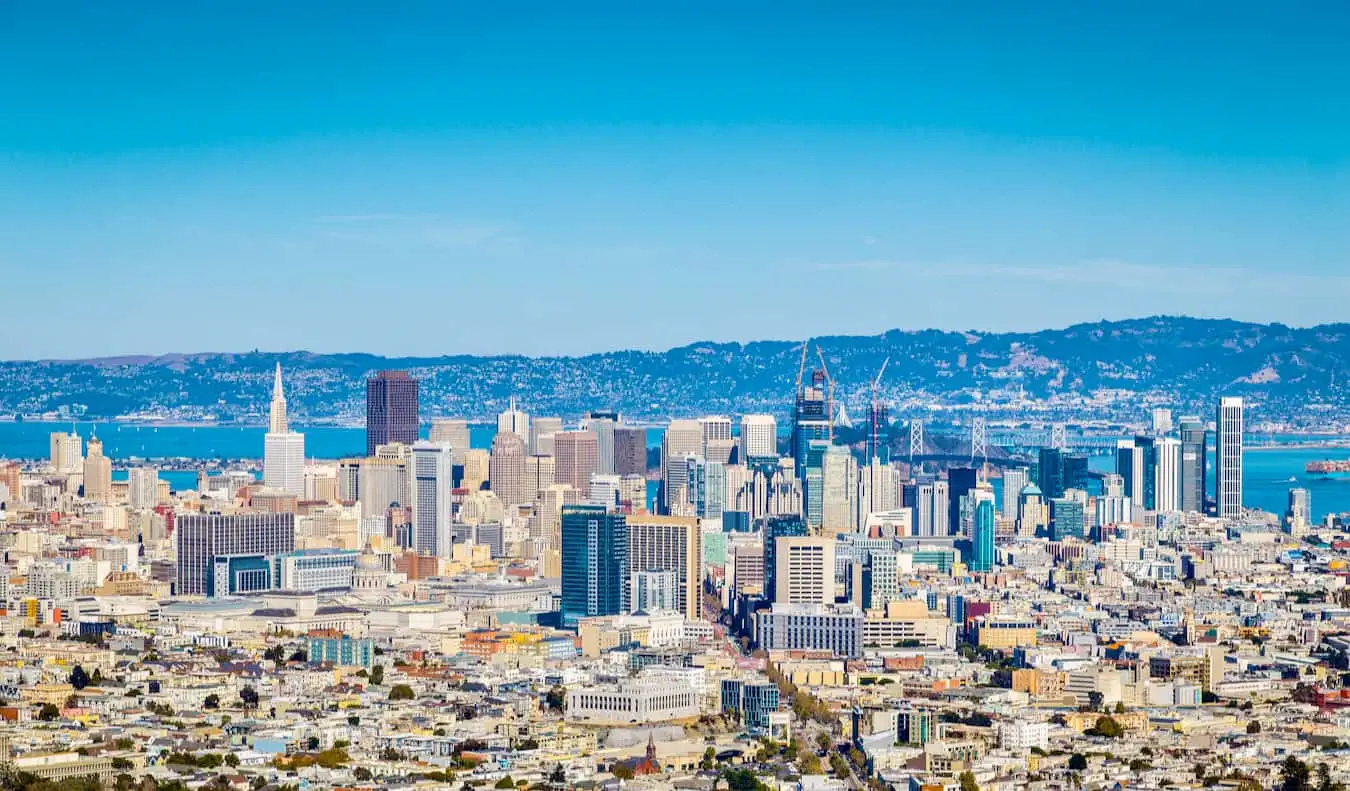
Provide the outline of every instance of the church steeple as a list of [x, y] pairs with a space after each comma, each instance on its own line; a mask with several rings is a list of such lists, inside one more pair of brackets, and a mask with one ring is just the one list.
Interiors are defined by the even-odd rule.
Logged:
[[277, 361], [274, 377], [274, 382], [269, 415], [269, 433], [288, 433], [288, 428], [286, 401], [284, 396], [280, 363]]

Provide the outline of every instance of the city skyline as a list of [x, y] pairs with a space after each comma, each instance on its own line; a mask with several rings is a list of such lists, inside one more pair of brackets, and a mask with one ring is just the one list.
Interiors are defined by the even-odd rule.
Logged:
[[[1303, 324], [1337, 319], [1350, 292], [1345, 229], [1350, 132], [1332, 97], [1350, 72], [1333, 31], [1345, 30], [1345, 8], [1311, 4], [1304, 15], [1251, 7], [1225, 9], [1152, 4], [1117, 10], [1051, 2], [1032, 15], [989, 2], [960, 12], [914, 6], [858, 8], [829, 15], [801, 7], [654, 10], [602, 4], [515, 15], [423, 5], [403, 14], [311, 14], [303, 4], [222, 12], [178, 7], [56, 15], [36, 4], [10, 4], [0, 34], [0, 65], [15, 76], [0, 91], [12, 114], [0, 132], [0, 263], [25, 299], [12, 306], [11, 321], [33, 324], [54, 301], [95, 301], [117, 311], [116, 323], [84, 311], [46, 332], [0, 337], [0, 358], [56, 358], [228, 348], [358, 349], [402, 356], [443, 352], [557, 354], [616, 348], [667, 348], [701, 338], [797, 337], [801, 330], [786, 306], [804, 292], [833, 310], [818, 311], [819, 335], [948, 325], [958, 304], [969, 326], [1000, 330], [1154, 313], [1194, 313]], [[334, 305], [397, 304], [413, 292], [445, 295], [452, 312], [414, 312], [397, 327], [333, 321]], [[606, 305], [611, 324], [571, 321], [567, 295], [578, 281]], [[530, 286], [512, 290], [515, 321], [500, 321], [497, 301], [454, 297], [501, 288], [503, 274]], [[306, 295], [278, 312], [252, 297], [263, 279], [275, 290]], [[703, 305], [696, 326], [650, 303]], [[230, 320], [200, 321], [201, 300], [234, 306]]]

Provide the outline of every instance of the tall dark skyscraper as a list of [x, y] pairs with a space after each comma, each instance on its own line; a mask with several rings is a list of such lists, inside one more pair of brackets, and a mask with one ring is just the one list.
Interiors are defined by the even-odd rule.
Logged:
[[628, 561], [629, 538], [626, 517], [622, 514], [608, 512], [604, 506], [563, 506], [561, 517], [561, 605], [562, 621], [565, 626], [575, 626], [579, 618], [620, 614], [627, 611], [629, 574]]
[[1065, 489], [1065, 483], [1063, 477], [1063, 454], [1058, 448], [1040, 448], [1038, 456], [1036, 483], [1047, 498], [1062, 497]]
[[419, 405], [418, 382], [405, 371], [380, 371], [376, 376], [367, 380], [366, 456], [373, 456], [377, 446], [394, 442], [412, 444], [418, 440], [418, 425]]
[[614, 455], [614, 475], [645, 475], [647, 467], [646, 429], [637, 427], [616, 426], [613, 431]]
[[792, 446], [791, 451], [795, 466], [795, 473], [800, 480], [806, 480], [810, 443], [814, 440], [828, 440], [830, 432], [828, 409], [824, 386], [825, 379], [823, 371], [814, 371], [810, 385], [804, 385], [797, 394], [793, 418]]
[[977, 470], [973, 468], [959, 467], [953, 467], [948, 469], [948, 510], [947, 519], [948, 531], [952, 534], [961, 534], [962, 522], [962, 498], [970, 494], [976, 487], [978, 480]]
[[1182, 447], [1181, 452], [1179, 506], [1183, 512], [1205, 512], [1207, 463], [1207, 439], [1205, 426], [1199, 417], [1187, 416], [1180, 419], [1179, 424]]

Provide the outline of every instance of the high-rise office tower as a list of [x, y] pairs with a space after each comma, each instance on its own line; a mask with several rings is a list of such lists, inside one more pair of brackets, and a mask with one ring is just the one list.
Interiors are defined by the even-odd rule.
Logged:
[[614, 429], [614, 473], [620, 475], [645, 475], [647, 464], [646, 429], [637, 427], [617, 426]]
[[128, 506], [133, 509], [153, 509], [158, 503], [158, 471], [155, 467], [134, 467], [128, 470]]
[[1285, 515], [1285, 528], [1291, 535], [1298, 536], [1306, 533], [1311, 523], [1311, 496], [1309, 490], [1305, 488], [1291, 488], [1288, 492], [1288, 505]]
[[472, 491], [480, 490], [489, 479], [491, 468], [489, 451], [471, 448], [461, 456], [456, 455], [456, 459], [462, 459], [463, 469], [460, 487]]
[[650, 511], [647, 494], [647, 482], [644, 475], [624, 475], [619, 477], [619, 502], [620, 506], [634, 513], [640, 513]]
[[741, 461], [743, 462], [749, 459], [777, 458], [777, 430], [775, 416], [764, 414], [750, 414], [742, 416], [740, 424], [740, 439], [743, 455]]
[[688, 500], [694, 515], [706, 518], [720, 518], [726, 507], [726, 464], [692, 456], [686, 458], [686, 489]]
[[663, 436], [661, 450], [661, 492], [663, 509], [669, 514], [672, 503], [679, 501], [687, 501], [687, 467], [686, 458], [691, 456], [698, 457], [702, 454], [703, 440], [702, 425], [697, 420], [673, 420], [668, 426]]
[[1072, 537], [1080, 539], [1084, 538], [1086, 534], [1086, 528], [1084, 508], [1081, 502], [1076, 499], [1066, 497], [1050, 499], [1050, 538], [1057, 541]]
[[810, 384], [805, 384], [796, 395], [793, 417], [793, 425], [791, 454], [794, 461], [797, 476], [804, 481], [808, 473], [807, 459], [811, 441], [828, 440], [830, 433], [830, 425], [824, 385], [825, 381], [824, 372], [818, 370], [813, 372]]
[[584, 428], [595, 435], [597, 451], [597, 472], [604, 474], [615, 474], [614, 433], [620, 422], [620, 415], [614, 411], [592, 411], [587, 418]]
[[972, 535], [972, 557], [970, 565], [971, 571], [979, 573], [993, 571], [995, 555], [995, 510], [992, 490], [982, 490], [975, 493], [974, 520]]
[[581, 505], [563, 507], [561, 517], [561, 613], [564, 626], [575, 626], [580, 618], [624, 613], [628, 611], [628, 587], [630, 570], [628, 557], [629, 539], [626, 519], [623, 514], [608, 512], [604, 507]]
[[963, 499], [975, 489], [978, 483], [977, 469], [966, 467], [953, 467], [948, 469], [948, 508], [947, 515], [948, 535], [969, 535], [963, 522]]
[[1145, 457], [1144, 448], [1140, 447], [1137, 438], [1130, 440], [1118, 440], [1116, 450], [1116, 474], [1121, 476], [1124, 486], [1125, 496], [1129, 497], [1135, 512], [1130, 521], [1141, 522], [1143, 513], [1146, 509], [1144, 504], [1145, 490], [1153, 487], [1145, 485]]
[[[214, 569], [216, 558], [235, 555], [256, 556], [259, 560], [295, 550], [294, 514], [250, 512], [235, 514], [187, 514], [178, 516], [175, 521], [175, 538], [177, 546], [177, 575], [174, 594], [181, 596], [214, 596], [227, 594], [229, 590], [217, 590]], [[269, 574], [268, 564], [254, 562], [260, 567], [248, 573]]]
[[269, 429], [264, 439], [264, 469], [263, 480], [265, 486], [292, 494], [299, 498], [304, 496], [304, 434], [289, 431], [286, 402], [283, 389], [281, 369], [279, 362], [276, 366], [269, 415]]
[[413, 491], [412, 504], [412, 546], [419, 554], [449, 556], [451, 552], [450, 526], [452, 521], [451, 497], [453, 477], [453, 452], [450, 443], [419, 442], [412, 446]]
[[1009, 518], [1016, 519], [1018, 515], [1018, 503], [1021, 491], [1028, 484], [1028, 474], [1026, 468], [1010, 467], [1003, 470], [1002, 487], [1002, 493], [1000, 505], [1000, 515]]
[[367, 380], [366, 456], [374, 456], [378, 446], [396, 442], [410, 445], [417, 441], [419, 432], [418, 418], [419, 410], [419, 398], [418, 381], [410, 376], [406, 371], [386, 370]]
[[1182, 444], [1177, 438], [1163, 437], [1156, 440], [1154, 444], [1154, 453], [1156, 461], [1154, 493], [1155, 501], [1154, 510], [1158, 512], [1173, 512], [1181, 510], [1180, 501], [1181, 490]]
[[276, 434], [289, 432], [286, 400], [284, 396], [281, 367], [278, 361], [275, 366], [273, 387], [269, 411], [269, 427], [268, 432]]
[[506, 508], [531, 502], [533, 498], [527, 496], [525, 475], [527, 454], [525, 442], [515, 431], [507, 430], [498, 432], [493, 441], [489, 464], [489, 486]]
[[111, 480], [111, 460], [102, 454], [102, 443], [94, 434], [87, 443], [87, 454], [83, 463], [84, 497], [94, 502], [105, 503], [111, 502], [112, 485]]
[[581, 492], [588, 489], [591, 476], [598, 472], [598, 439], [596, 434], [590, 431], [578, 430], [560, 432], [554, 435], [555, 477], [556, 482], [569, 485]]
[[1160, 435], [1166, 434], [1172, 430], [1173, 423], [1171, 410], [1166, 408], [1153, 408], [1151, 415], [1151, 422], [1152, 430], [1155, 434]]
[[22, 499], [21, 480], [21, 465], [16, 462], [10, 462], [0, 461], [0, 488], [4, 489], [0, 493], [0, 501], [12, 505]]
[[798, 537], [781, 537], [776, 540], [774, 583], [774, 602], [789, 604], [830, 604], [834, 603], [835, 557], [835, 539], [823, 536], [802, 536]]
[[608, 508], [616, 508], [620, 505], [621, 481], [621, 476], [597, 473], [591, 476], [588, 487], [587, 504], [598, 505]]
[[702, 533], [697, 519], [689, 518], [638, 514], [627, 516], [628, 549], [627, 553], [630, 578], [640, 572], [670, 571], [675, 573], [677, 580], [677, 608], [689, 619], [701, 618], [702, 548]]
[[1134, 441], [1141, 475], [1143, 506], [1146, 511], [1157, 511], [1157, 493], [1156, 489], [1158, 460], [1157, 453], [1157, 445], [1155, 439], [1151, 437], [1137, 436]]
[[1243, 461], [1242, 457], [1244, 424], [1243, 401], [1240, 397], [1222, 397], [1216, 412], [1216, 499], [1218, 516], [1225, 518], [1235, 518], [1241, 515], [1243, 508]]
[[375, 455], [358, 460], [356, 495], [361, 504], [361, 514], [363, 518], [385, 515], [391, 507], [407, 508], [411, 500], [412, 480], [409, 451], [410, 445], [396, 444], [378, 446]]
[[826, 439], [808, 441], [805, 462], [807, 466], [803, 480], [803, 509], [808, 526], [818, 531], [823, 526], [824, 506], [823, 488], [824, 484], [824, 457], [832, 444]]
[[82, 471], [83, 461], [83, 445], [81, 437], [72, 430], [70, 433], [62, 432], [55, 432], [50, 434], [50, 460], [53, 471], [58, 474], [74, 474]]
[[900, 505], [900, 487], [895, 468], [874, 458], [864, 467], [860, 469], [860, 484], [858, 494], [858, 513], [859, 525], [864, 524], [868, 514], [892, 511]]
[[451, 446], [455, 465], [462, 465], [466, 451], [471, 447], [470, 430], [466, 420], [455, 418], [437, 418], [432, 421], [429, 433], [429, 441], [437, 443], [445, 443]]
[[563, 430], [563, 423], [560, 417], [543, 416], [534, 418], [530, 421], [529, 430], [530, 435], [529, 450], [533, 455], [554, 455], [554, 444], [556, 435]]
[[531, 440], [530, 425], [530, 415], [518, 409], [515, 397], [511, 397], [507, 409], [499, 414], [497, 422], [497, 434], [508, 432], [516, 434], [528, 448]]
[[1051, 498], [1061, 496], [1066, 487], [1063, 478], [1062, 451], [1057, 448], [1041, 448], [1038, 452], [1037, 477], [1037, 485], [1046, 496]]
[[524, 496], [529, 498], [528, 502], [536, 502], [540, 492], [557, 483], [555, 458], [550, 455], [532, 455], [525, 458]]
[[699, 420], [703, 435], [703, 442], [702, 455], [707, 456], [710, 442], [723, 441], [732, 441], [731, 418], [724, 416], [705, 416]]
[[858, 473], [857, 463], [848, 448], [841, 446], [830, 446], [824, 454], [822, 465], [822, 529], [828, 535], [854, 532], [858, 527], [858, 514], [856, 505]]
[[791, 516], [775, 516], [767, 518], [764, 522], [763, 533], [763, 565], [765, 597], [770, 601], [776, 601], [776, 583], [775, 579], [778, 542], [779, 538], [794, 537], [803, 537], [809, 535], [805, 521], [799, 516]]
[[1203, 512], [1205, 508], [1207, 453], [1206, 429], [1200, 418], [1192, 416], [1180, 417], [1179, 425], [1182, 453], [1180, 473], [1180, 510], [1187, 512]]

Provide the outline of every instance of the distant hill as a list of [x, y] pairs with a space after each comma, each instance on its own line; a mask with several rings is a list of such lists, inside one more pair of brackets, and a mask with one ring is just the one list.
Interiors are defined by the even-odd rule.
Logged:
[[[364, 413], [364, 378], [382, 368], [407, 368], [422, 380], [423, 415], [487, 416], [500, 410], [513, 393], [531, 413], [575, 417], [590, 408], [614, 407], [636, 418], [658, 420], [684, 415], [768, 411], [783, 414], [788, 410], [800, 360], [800, 341], [708, 342], [657, 352], [621, 351], [577, 357], [464, 356], [389, 358], [366, 354], [262, 353], [200, 353], [58, 361], [0, 362], [0, 414], [38, 414], [66, 410], [71, 414], [98, 418], [153, 411], [178, 419], [258, 420], [266, 413], [273, 364], [284, 365], [290, 412], [302, 419], [352, 418]], [[998, 405], [1000, 414], [1104, 416], [1102, 402], [1088, 397], [1114, 390], [1112, 410], [1135, 410], [1139, 415], [1153, 401], [1191, 410], [1208, 409], [1219, 394], [1241, 394], [1279, 414], [1339, 415], [1347, 411], [1350, 325], [1338, 324], [1307, 328], [1181, 317], [1153, 317], [1024, 333], [1001, 333], [893, 330], [878, 336], [831, 336], [812, 339], [807, 358], [807, 377], [818, 364], [816, 345], [824, 352], [837, 394], [857, 421], [865, 417], [869, 383], [887, 357], [891, 358], [880, 390], [895, 416], [939, 406]]]

